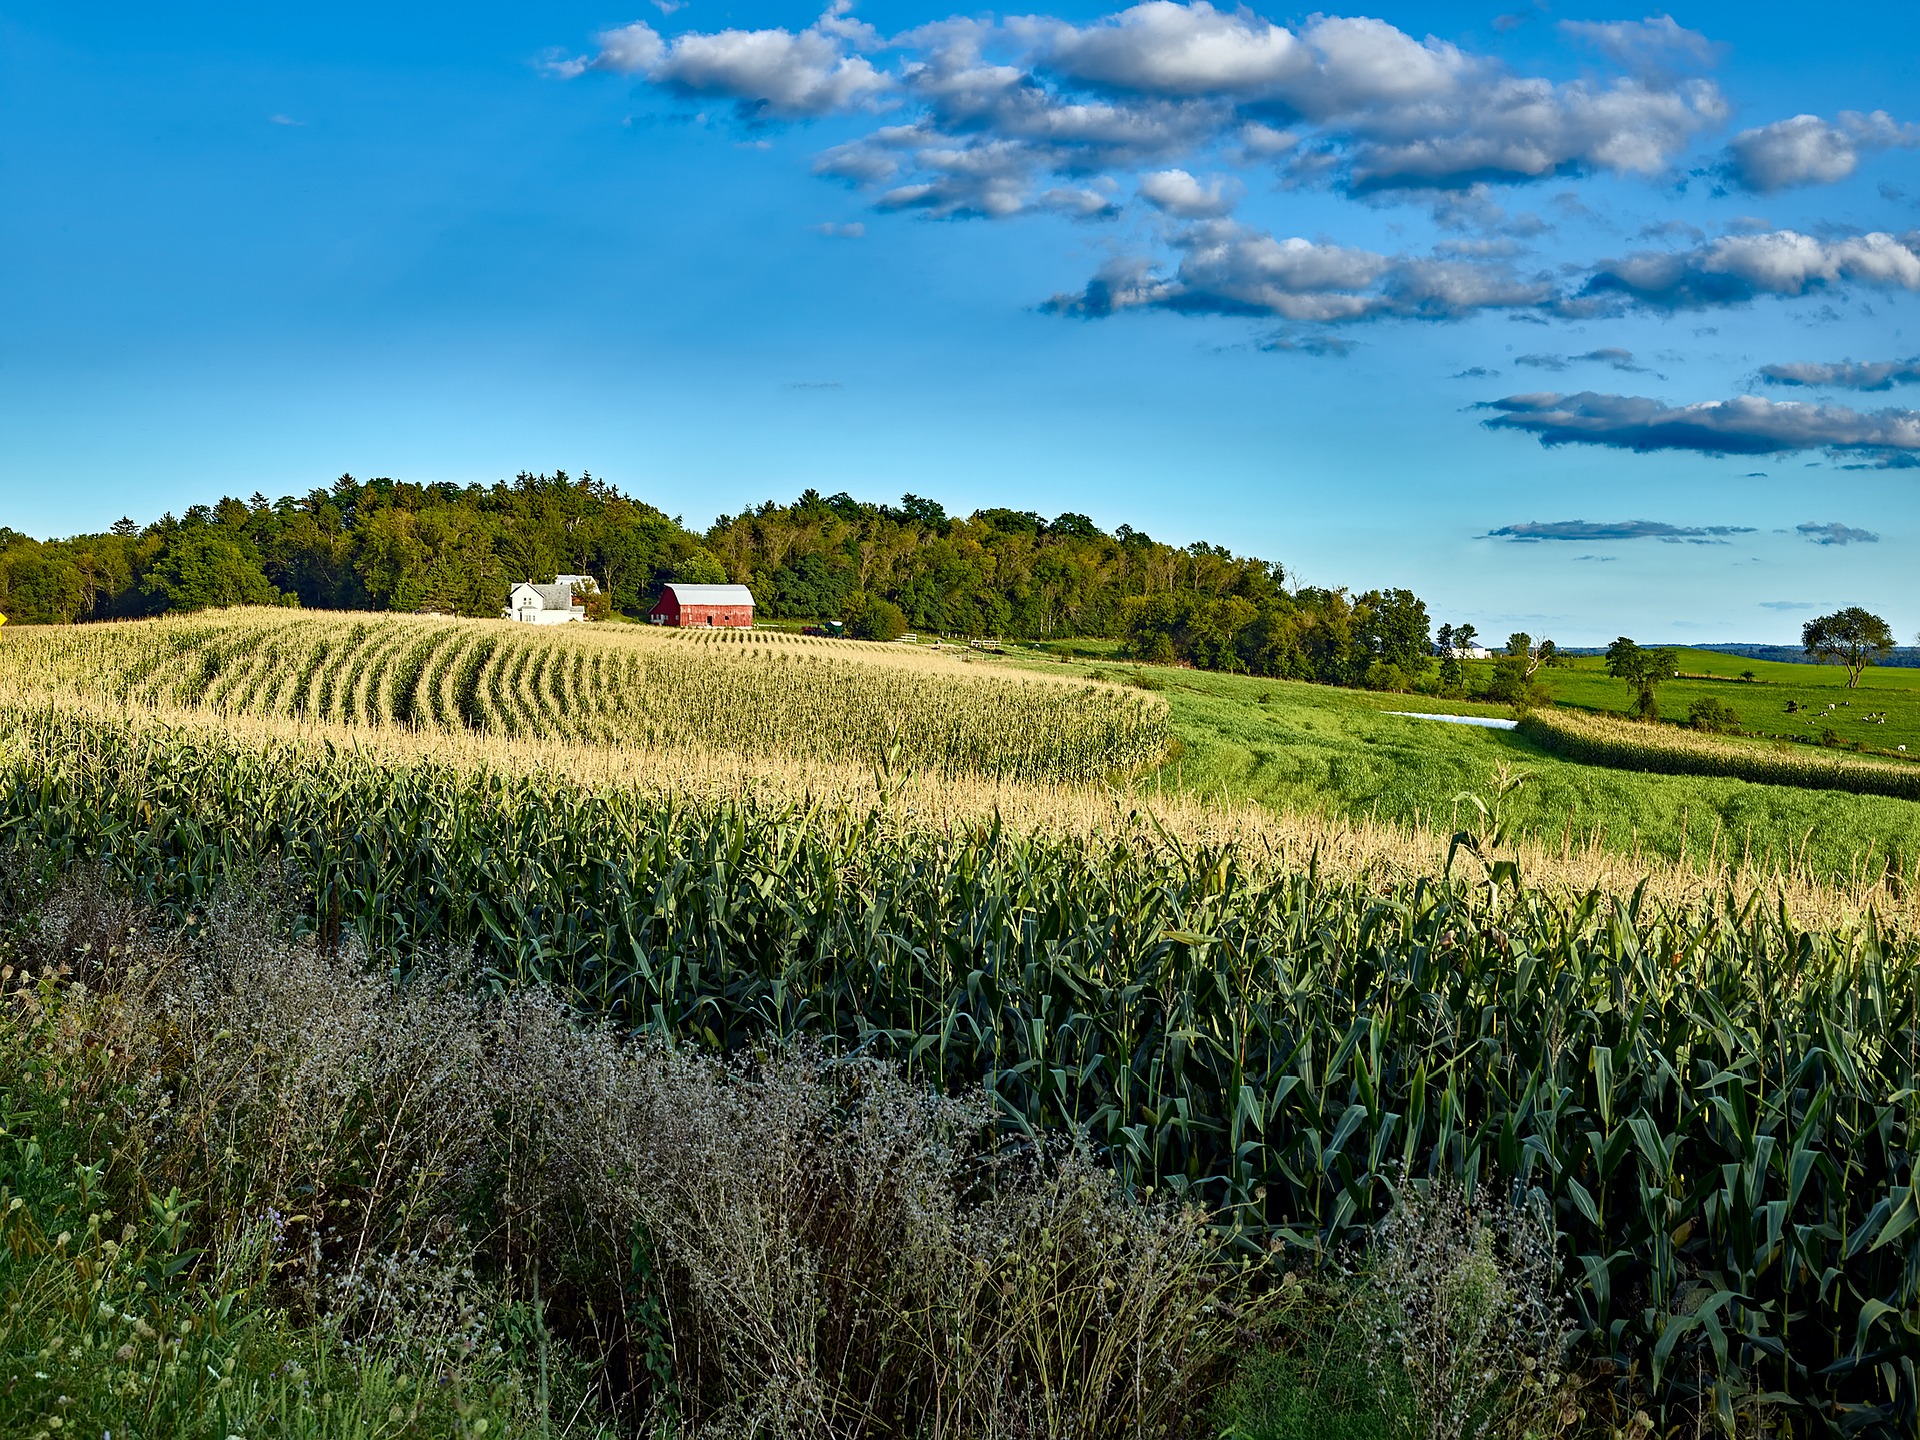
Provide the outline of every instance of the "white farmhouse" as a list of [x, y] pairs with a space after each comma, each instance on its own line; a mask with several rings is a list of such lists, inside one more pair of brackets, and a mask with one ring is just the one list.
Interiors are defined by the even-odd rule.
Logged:
[[525, 580], [512, 588], [503, 618], [523, 623], [546, 625], [586, 621], [586, 609], [577, 592], [597, 592], [597, 584], [590, 576], [561, 574], [552, 584], [537, 584]]

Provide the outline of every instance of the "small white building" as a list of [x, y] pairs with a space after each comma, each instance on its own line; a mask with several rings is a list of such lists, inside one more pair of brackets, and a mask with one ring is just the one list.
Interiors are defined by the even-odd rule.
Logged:
[[512, 588], [503, 618], [523, 623], [546, 625], [586, 621], [587, 615], [581, 592], [594, 593], [598, 588], [592, 577], [580, 575], [559, 575], [553, 584], [537, 584], [525, 580]]

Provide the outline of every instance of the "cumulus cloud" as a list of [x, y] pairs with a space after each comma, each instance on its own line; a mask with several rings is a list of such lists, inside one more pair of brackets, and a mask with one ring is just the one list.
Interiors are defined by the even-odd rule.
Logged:
[[1827, 363], [1803, 362], [1765, 365], [1759, 373], [1768, 383], [1781, 386], [1839, 388], [1863, 391], [1887, 391], [1898, 385], [1920, 384], [1920, 356], [1911, 359], [1879, 362], [1845, 362]]
[[1766, 193], [1797, 186], [1837, 182], [1856, 172], [1863, 150], [1920, 147], [1920, 125], [1896, 122], [1885, 110], [1868, 113], [1842, 112], [1834, 122], [1812, 114], [1802, 114], [1741, 132], [1730, 141], [1719, 169], [1731, 183], [1750, 191]]
[[1500, 538], [1518, 542], [1573, 541], [1581, 542], [1647, 539], [1704, 539], [1754, 533], [1753, 527], [1723, 526], [1682, 527], [1663, 522], [1640, 520], [1613, 522], [1592, 522], [1572, 520], [1556, 522], [1526, 522], [1504, 526], [1489, 532], [1485, 538]]
[[1586, 444], [1638, 451], [1677, 450], [1714, 454], [1773, 454], [1822, 448], [1891, 458], [1920, 452], [1920, 410], [1858, 411], [1844, 407], [1796, 402], [1777, 402], [1754, 396], [1677, 406], [1648, 398], [1588, 392], [1566, 395], [1551, 393], [1516, 395], [1485, 403], [1480, 408], [1501, 412], [1484, 422], [1488, 427], [1532, 433], [1543, 445]]
[[1216, 218], [1231, 212], [1243, 189], [1242, 183], [1231, 177], [1212, 177], [1204, 185], [1186, 170], [1177, 168], [1152, 173], [1142, 178], [1139, 188], [1140, 197], [1164, 213], [1187, 219]]
[[1474, 366], [1454, 374], [1451, 378], [1458, 379], [1470, 379], [1493, 378], [1499, 376], [1499, 371], [1480, 366]]
[[1194, 224], [1173, 239], [1182, 256], [1173, 275], [1162, 274], [1151, 261], [1133, 257], [1109, 261], [1079, 294], [1054, 296], [1043, 308], [1055, 313], [1098, 317], [1131, 308], [1162, 308], [1181, 312], [1275, 317], [1300, 323], [1332, 324], [1386, 317], [1451, 320], [1481, 310], [1536, 306], [1551, 297], [1550, 281], [1520, 275], [1507, 268], [1416, 256], [1396, 256], [1293, 237], [1281, 240], [1266, 232], [1225, 220]]
[[1270, 96], [1288, 81], [1298, 81], [1314, 68], [1314, 58], [1296, 35], [1245, 10], [1233, 13], [1217, 10], [1205, 0], [1185, 4], [1151, 0], [1084, 27], [1042, 18], [1021, 22], [1023, 31], [1037, 41], [1036, 53], [1049, 68], [1068, 78], [1119, 91], [1188, 96], [1217, 95]]
[[[886, 38], [851, 17], [848, 0], [838, 0], [807, 29], [692, 31], [669, 37], [644, 21], [605, 31], [593, 55], [549, 62], [550, 73], [570, 78], [594, 70], [638, 76], [683, 98], [728, 98], [750, 121], [797, 120], [890, 105], [905, 121], [821, 156], [820, 173], [885, 189], [883, 208], [918, 207], [933, 215], [1002, 217], [1024, 212], [1052, 180], [1151, 167], [1161, 170], [1202, 151], [1278, 165], [1291, 184], [1333, 183], [1353, 191], [1456, 190], [1589, 170], [1652, 175], [1664, 172], [1699, 132], [1722, 122], [1727, 106], [1712, 81], [1650, 56], [1689, 52], [1692, 35], [1663, 20], [1579, 32], [1628, 73], [1559, 82], [1515, 73], [1498, 60], [1373, 19], [1315, 14], [1295, 29], [1199, 0], [1147, 0], [1084, 25], [1040, 15], [1005, 21], [952, 17]], [[885, 52], [886, 70], [867, 58]]]
[[1847, 526], [1837, 522], [1823, 524], [1816, 522], [1806, 522], [1796, 526], [1796, 532], [1816, 544], [1844, 546], [1853, 543], [1878, 543], [1881, 538], [1878, 534], [1869, 530]]
[[1815, 603], [1784, 600], [1759, 602], [1760, 607], [1779, 612], [1810, 611], [1820, 607]]
[[1610, 81], [1553, 82], [1513, 74], [1497, 62], [1435, 38], [1418, 39], [1376, 18], [1315, 15], [1296, 33], [1244, 11], [1229, 13], [1202, 1], [1150, 0], [1083, 27], [1051, 19], [1020, 22], [1035, 43], [1030, 60], [1037, 70], [1065, 81], [1127, 95], [1224, 100], [1286, 114], [1318, 128], [1322, 143], [1296, 166], [1297, 174], [1333, 173], [1355, 189], [1469, 185], [1491, 179], [1528, 180], [1580, 168], [1647, 174], [1663, 171], [1694, 134], [1724, 120], [1726, 104], [1711, 80], [1677, 77], [1647, 58], [1705, 42], [1669, 22], [1587, 27], [1629, 75]]
[[1882, 232], [1826, 240], [1789, 229], [1727, 235], [1689, 250], [1639, 253], [1599, 263], [1586, 280], [1578, 297], [1599, 310], [1618, 303], [1673, 310], [1742, 303], [1761, 295], [1796, 296], [1848, 282], [1893, 289], [1920, 290], [1920, 232], [1899, 236]]
[[894, 84], [861, 55], [848, 53], [850, 48], [878, 41], [867, 28], [845, 18], [848, 6], [838, 2], [810, 28], [796, 32], [780, 29], [691, 32], [669, 40], [641, 21], [601, 33], [598, 53], [589, 60], [563, 63], [553, 68], [565, 76], [592, 69], [641, 76], [672, 93], [688, 97], [713, 97], [734, 100], [743, 116], [752, 119], [799, 119], [870, 106]]

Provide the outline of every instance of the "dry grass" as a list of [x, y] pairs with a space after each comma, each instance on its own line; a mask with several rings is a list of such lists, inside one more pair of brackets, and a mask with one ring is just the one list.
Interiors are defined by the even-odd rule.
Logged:
[[493, 1398], [531, 1432], [566, 1430], [547, 1375], [571, 1368], [591, 1382], [566, 1404], [691, 1437], [927, 1436], [955, 1440], [1067, 1440], [1189, 1435], [1250, 1311], [1247, 1270], [1227, 1262], [1199, 1212], [1170, 1203], [1135, 1203], [1078, 1151], [1007, 1148], [984, 1096], [933, 1094], [881, 1063], [793, 1047], [730, 1060], [581, 1027], [558, 1000], [534, 988], [488, 999], [454, 961], [398, 987], [353, 946], [334, 953], [279, 938], [271, 895], [239, 895], [212, 906], [207, 922], [167, 937], [138, 922], [107, 952], [94, 951], [70, 919], [104, 902], [114, 930], [127, 909], [95, 875], [77, 871], [48, 902], [46, 923], [0, 1023], [0, 1039], [42, 1047], [80, 1080], [74, 1099], [99, 1115], [125, 1207], [175, 1193], [179, 1246], [253, 1298], [282, 1306], [372, 1360], [399, 1355], [443, 1377], [483, 1369], [505, 1316], [528, 1316], [541, 1378]]

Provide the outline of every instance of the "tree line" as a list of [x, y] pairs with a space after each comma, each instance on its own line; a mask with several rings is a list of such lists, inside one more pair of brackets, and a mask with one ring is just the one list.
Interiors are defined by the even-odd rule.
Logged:
[[512, 582], [576, 572], [597, 577], [609, 612], [641, 618], [668, 581], [748, 584], [765, 619], [846, 620], [851, 633], [885, 638], [902, 630], [1021, 639], [1121, 638], [1136, 659], [1402, 689], [1435, 665], [1426, 605], [1408, 590], [1288, 589], [1284, 567], [1210, 544], [1168, 545], [1126, 525], [1105, 533], [1084, 515], [989, 509], [951, 517], [939, 503], [909, 494], [892, 506], [809, 490], [793, 501], [721, 516], [703, 533], [598, 479], [557, 471], [484, 486], [342, 479], [299, 496], [227, 498], [143, 525], [125, 518], [101, 533], [45, 542], [0, 529], [0, 610], [17, 623], [61, 623], [178, 613], [238, 603], [496, 616]]
[[[765, 619], [844, 621], [850, 634], [885, 640], [907, 630], [1040, 641], [1081, 637], [1120, 639], [1129, 658], [1279, 678], [1525, 703], [1543, 698], [1537, 672], [1559, 661], [1553, 642], [1516, 632], [1485, 668], [1460, 664], [1479, 641], [1472, 624], [1433, 626], [1426, 604], [1408, 589], [1289, 588], [1284, 567], [1205, 542], [1170, 546], [1124, 524], [1107, 534], [1083, 514], [983, 509], [961, 518], [912, 493], [891, 506], [808, 490], [795, 500], [721, 516], [703, 533], [591, 476], [553, 472], [484, 485], [420, 484], [348, 476], [299, 496], [227, 498], [143, 525], [124, 518], [101, 533], [43, 542], [0, 526], [0, 612], [19, 623], [63, 623], [177, 613], [239, 603], [497, 616], [513, 581], [585, 572], [600, 582], [594, 613], [644, 617], [667, 582], [748, 584]], [[1885, 620], [1855, 607], [1807, 623], [1808, 656], [1846, 665], [1850, 681], [1894, 648]], [[1624, 638], [1609, 651], [1607, 668], [1636, 691], [1635, 714], [1656, 716], [1655, 686], [1676, 667], [1671, 651], [1644, 650]]]

